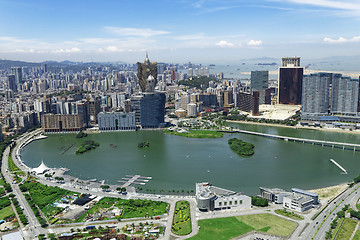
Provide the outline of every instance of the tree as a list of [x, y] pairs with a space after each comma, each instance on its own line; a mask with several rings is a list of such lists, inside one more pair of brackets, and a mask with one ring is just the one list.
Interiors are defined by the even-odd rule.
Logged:
[[265, 199], [260, 197], [254, 196], [251, 197], [252, 203], [251, 201], [252, 205], [257, 206], [264, 207], [268, 206], [268, 200]]
[[101, 185], [100, 188], [104, 190], [107, 190], [111, 187], [108, 185]]

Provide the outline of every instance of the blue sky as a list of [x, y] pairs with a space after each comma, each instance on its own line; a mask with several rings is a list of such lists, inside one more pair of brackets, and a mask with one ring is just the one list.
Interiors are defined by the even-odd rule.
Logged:
[[360, 0], [198, 0], [105, 0], [101, 1], [89, 0], [64, 0], [60, 1], [50, 0], [0, 0], [0, 58], [5, 59], [33, 61], [56, 60], [91, 61], [116, 61], [135, 62], [144, 57], [145, 51], [149, 52], [151, 59], [168, 62], [200, 62], [229, 63], [249, 58], [268, 57], [280, 58], [284, 56], [299, 56], [303, 58], [312, 59], [334, 56], [349, 56], [360, 55]]

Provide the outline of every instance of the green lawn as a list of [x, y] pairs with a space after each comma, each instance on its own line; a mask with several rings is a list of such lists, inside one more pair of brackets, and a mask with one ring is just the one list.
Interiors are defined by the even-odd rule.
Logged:
[[340, 230], [336, 238], [337, 239], [341, 240], [344, 239], [350, 239], [351, 236], [357, 224], [357, 221], [353, 219], [347, 218], [345, 218], [343, 225], [342, 225]]
[[[272, 234], [283, 236], [288, 236], [297, 225], [296, 223], [274, 215], [270, 214], [253, 214], [255, 215], [250, 215], [238, 216], [237, 219], [251, 226], [261, 232], [263, 228], [265, 233], [266, 232]], [[264, 227], [265, 228], [270, 228], [265, 231]]]
[[200, 228], [199, 233], [195, 236], [188, 239], [195, 240], [228, 240], [230, 239], [246, 233], [255, 229], [241, 221], [240, 221], [235, 217], [229, 217], [227, 218], [221, 218], [201, 220], [198, 223]]
[[356, 204], [357, 210], [360, 210], [360, 204]]
[[0, 220], [2, 220], [10, 216], [14, 215], [14, 213], [11, 208], [11, 206], [9, 206], [2, 208], [0, 211]]
[[5, 183], [3, 178], [0, 178], [0, 185], [3, 186], [4, 186]]
[[360, 240], [360, 230], [357, 230], [354, 236], [353, 240]]
[[238, 236], [246, 233], [253, 230], [265, 232], [276, 235], [287, 236], [293, 231], [297, 224], [294, 222], [269, 214], [255, 214], [253, 215], [247, 215], [235, 217], [222, 218], [201, 220], [198, 223], [200, 227], [199, 233], [195, 236], [189, 239], [198, 240], [212, 240], [210, 239], [219, 240], [227, 240]]
[[10, 172], [19, 174], [20, 175], [25, 176], [25, 173], [18, 168], [13, 161], [11, 154], [11, 150], [10, 153], [8, 157], [8, 167]]
[[191, 225], [190, 205], [189, 202], [185, 201], [180, 201], [176, 202], [175, 210], [173, 220], [172, 228], [172, 232], [177, 235], [186, 235], [190, 234], [192, 230]]
[[277, 214], [285, 216], [295, 220], [303, 220], [304, 218], [303, 216], [296, 214], [293, 212], [292, 212], [285, 210], [281, 209], [277, 209], [276, 211], [275, 209], [275, 213], [277, 213]]
[[223, 133], [221, 132], [206, 130], [189, 130], [188, 132], [184, 133], [176, 132], [172, 132], [167, 130], [163, 131], [168, 134], [192, 138], [219, 138], [223, 137]]
[[0, 196], [4, 195], [5, 193], [5, 189], [2, 187], [0, 187]]

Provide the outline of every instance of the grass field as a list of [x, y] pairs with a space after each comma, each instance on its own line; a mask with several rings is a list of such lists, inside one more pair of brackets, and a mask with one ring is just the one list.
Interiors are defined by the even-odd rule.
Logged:
[[347, 218], [345, 218], [343, 225], [342, 225], [340, 230], [336, 238], [337, 239], [341, 240], [344, 239], [350, 239], [351, 236], [357, 224], [357, 221], [353, 219]]
[[0, 180], [0, 185], [3, 186], [4, 186], [5, 183], [3, 179], [1, 177]]
[[187, 132], [183, 133], [177, 132], [172, 132], [167, 130], [163, 131], [168, 134], [180, 136], [192, 138], [219, 138], [223, 137], [223, 133], [221, 132], [206, 130], [190, 130]]
[[250, 215], [238, 216], [237, 219], [251, 226], [259, 231], [267, 232], [268, 233], [283, 236], [288, 236], [296, 226], [297, 224], [294, 222], [275, 216], [271, 214], [253, 214], [255, 215]]
[[357, 230], [354, 236], [353, 240], [360, 240], [360, 230]]
[[25, 176], [25, 173], [18, 168], [13, 161], [11, 154], [9, 154], [8, 159], [8, 167], [10, 172], [19, 174], [20, 175]]
[[277, 209], [276, 211], [275, 209], [275, 213], [277, 213], [277, 214], [285, 216], [295, 220], [303, 220], [304, 218], [304, 217], [289, 211], [281, 209]]
[[177, 235], [186, 235], [190, 234], [192, 230], [191, 225], [190, 205], [189, 202], [185, 201], [179, 201], [176, 203], [174, 217], [173, 216], [172, 232]]
[[356, 204], [357, 210], [360, 210], [360, 204]]
[[189, 239], [196, 240], [227, 240], [238, 236], [254, 230], [282, 236], [287, 236], [293, 231], [297, 224], [294, 222], [269, 214], [257, 214], [253, 215], [247, 215], [235, 217], [222, 218], [201, 220], [198, 223], [200, 227], [199, 233], [195, 236]]
[[14, 213], [11, 208], [11, 206], [9, 206], [2, 208], [0, 211], [0, 220], [2, 220], [12, 215], [14, 215]]

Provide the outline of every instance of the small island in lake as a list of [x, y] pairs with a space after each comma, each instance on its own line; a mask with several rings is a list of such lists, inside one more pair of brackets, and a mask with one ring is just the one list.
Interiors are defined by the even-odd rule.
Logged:
[[80, 154], [84, 153], [93, 149], [96, 149], [99, 145], [100, 144], [92, 140], [86, 140], [88, 141], [84, 141], [79, 147], [77, 151], [76, 150], [76, 154]]
[[142, 142], [138, 143], [138, 148], [148, 148], [150, 145], [150, 143], [145, 141], [146, 142]]
[[254, 145], [250, 143], [248, 143], [236, 138], [232, 138], [228, 140], [228, 143], [232, 151], [233, 151], [239, 155], [240, 156], [250, 156], [254, 154]]
[[223, 137], [223, 133], [221, 132], [214, 131], [210, 130], [194, 130], [184, 131], [186, 130], [180, 131], [173, 131], [169, 129], [163, 131], [167, 134], [175, 135], [192, 138], [219, 138]]

